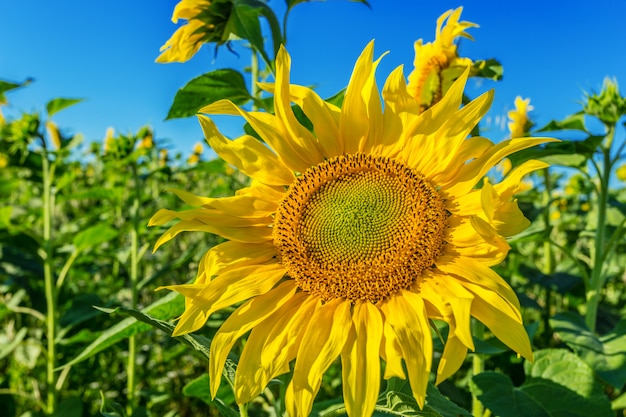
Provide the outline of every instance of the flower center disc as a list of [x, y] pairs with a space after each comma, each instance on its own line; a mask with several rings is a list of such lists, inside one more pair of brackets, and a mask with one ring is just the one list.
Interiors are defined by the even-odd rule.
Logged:
[[324, 300], [342, 298], [352, 301], [363, 299], [376, 303], [398, 290], [410, 287], [441, 253], [447, 212], [437, 191], [422, 175], [392, 159], [361, 154], [352, 154], [335, 157], [309, 169], [297, 179], [287, 192], [276, 213], [273, 240], [280, 260], [301, 290], [320, 296]]

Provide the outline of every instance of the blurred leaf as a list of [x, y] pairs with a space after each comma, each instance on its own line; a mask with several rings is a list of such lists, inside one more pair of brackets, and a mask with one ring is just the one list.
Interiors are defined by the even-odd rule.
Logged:
[[559, 121], [553, 120], [543, 127], [537, 130], [536, 132], [548, 132], [566, 130], [577, 130], [582, 131], [588, 133], [586, 126], [585, 127], [584, 113], [581, 112], [568, 116], [563, 120]]
[[626, 409], [626, 392], [625, 392], [618, 397], [612, 401], [611, 406], [613, 410], [615, 410]]
[[600, 378], [619, 390], [626, 384], [626, 319], [621, 320], [612, 331], [603, 336], [598, 336], [588, 329], [582, 317], [573, 313], [560, 313], [550, 319], [550, 325], [562, 340], [584, 361], [597, 373]]
[[501, 63], [496, 59], [492, 58], [487, 60], [480, 60], [473, 63], [471, 75], [477, 77], [489, 79], [497, 81], [502, 79], [503, 75], [503, 68]]
[[567, 294], [577, 287], [584, 285], [582, 278], [579, 276], [567, 273], [561, 272], [550, 275], [546, 275], [538, 269], [524, 264], [523, 264], [518, 267], [518, 271], [520, 275], [528, 279], [530, 282], [538, 284], [545, 288], [546, 288], [556, 291], [561, 294]]
[[66, 398], [59, 403], [57, 410], [52, 416], [57, 417], [81, 417], [83, 413], [83, 404], [79, 396], [72, 396], [67, 398]]
[[101, 400], [100, 413], [103, 417], [126, 417], [124, 409], [120, 404], [114, 401], [107, 399], [102, 391], [100, 391]]
[[11, 225], [10, 218], [11, 220], [11, 215], [13, 210], [13, 206], [8, 206], [0, 207], [0, 228], [9, 228]]
[[101, 298], [95, 294], [85, 293], [87, 294], [80, 294], [74, 297], [70, 301], [70, 306], [63, 308], [64, 313], [60, 319], [60, 325], [63, 327], [74, 326], [91, 319], [101, 314], [102, 313], [92, 307], [102, 303]]
[[0, 359], [5, 357], [14, 351], [17, 346], [22, 342], [27, 334], [28, 329], [26, 327], [22, 327], [15, 335], [12, 340], [5, 344], [5, 343], [0, 344]]
[[42, 350], [42, 345], [40, 340], [33, 338], [29, 338], [22, 341], [15, 349], [14, 354], [14, 358], [16, 362], [28, 369], [34, 369], [37, 363], [38, 358]]
[[5, 99], [4, 93], [14, 89], [26, 86], [32, 82], [34, 80], [31, 78], [27, 78], [24, 82], [20, 83], [8, 82], [9, 81], [0, 80], [0, 104], [2, 104], [6, 103], [6, 97]]
[[83, 101], [83, 99], [61, 98], [56, 98], [51, 100], [46, 104], [46, 108], [48, 116], [50, 117], [56, 113], [66, 108]]
[[74, 238], [73, 241], [77, 251], [82, 251], [91, 248], [93, 248], [103, 243], [111, 240], [120, 233], [105, 223], [100, 223], [79, 232]]
[[234, 397], [232, 394], [232, 390], [227, 386], [225, 386], [228, 392], [222, 392], [221, 386], [219, 389], [215, 399], [212, 399], [209, 382], [209, 375], [206, 373], [191, 381], [185, 385], [182, 392], [186, 396], [198, 398], [208, 405], [213, 405], [218, 408], [222, 417], [239, 417], [240, 414], [232, 408], [227, 405], [222, 398], [226, 395], [230, 395], [234, 402]]
[[221, 99], [227, 99], [238, 105], [242, 105], [248, 102], [251, 98], [246, 86], [243, 76], [240, 72], [230, 69], [220, 69], [202, 75], [193, 79], [177, 92], [166, 119], [170, 119], [187, 117], [195, 115], [201, 107], [212, 103]]
[[[133, 335], [149, 330], [151, 326], [147, 324], [139, 322], [133, 318], [129, 317], [103, 332], [96, 340], [89, 345], [77, 356], [59, 368], [75, 365], [89, 358], [107, 348]], [[150, 314], [155, 317], [166, 319], [178, 316], [184, 310], [184, 297], [175, 292], [171, 292], [151, 305], [145, 308], [143, 311]]]
[[70, 337], [64, 338], [58, 341], [58, 345], [63, 345], [82, 344], [90, 342], [96, 340], [102, 332], [94, 332], [88, 329], [81, 329], [80, 331]]

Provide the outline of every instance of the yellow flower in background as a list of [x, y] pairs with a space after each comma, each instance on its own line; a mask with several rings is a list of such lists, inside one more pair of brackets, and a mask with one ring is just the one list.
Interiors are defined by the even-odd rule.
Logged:
[[59, 130], [57, 126], [53, 121], [49, 120], [45, 122], [45, 126], [48, 134], [48, 136], [54, 146], [54, 149], [57, 150], [61, 149], [61, 139]]
[[616, 175], [618, 179], [622, 181], [626, 181], [626, 164], [625, 164], [621, 166], [616, 170]]
[[[155, 244], [155, 250], [183, 231], [203, 231], [221, 236], [227, 241], [212, 248], [203, 256], [195, 283], [163, 287], [183, 294], [187, 303], [172, 335], [177, 336], [201, 329], [211, 314], [228, 306], [239, 305], [213, 337], [209, 367], [212, 396], [216, 394], [227, 355], [238, 339], [250, 332], [238, 364], [234, 386], [237, 403], [246, 403], [258, 395], [272, 378], [290, 371], [290, 363], [296, 360], [284, 403], [290, 416], [308, 416], [326, 370], [337, 358], [341, 357], [344, 402], [349, 416], [371, 416], [380, 390], [380, 358], [386, 361], [384, 378], [408, 377], [415, 399], [423, 408], [432, 363], [433, 349], [429, 319], [444, 320], [450, 328], [437, 372], [437, 384], [456, 372], [474, 346], [470, 329], [471, 316], [483, 322], [499, 339], [522, 356], [531, 360], [532, 350], [522, 323], [518, 299], [507, 283], [490, 268], [504, 259], [510, 247], [504, 238], [521, 232], [528, 224], [513, 198], [526, 174], [547, 164], [530, 160], [512, 170], [500, 183], [483, 182], [482, 189], [475, 188], [494, 165], [512, 153], [550, 140], [545, 138], [513, 139], [496, 144], [468, 134], [488, 111], [493, 95], [491, 91], [460, 108], [468, 72], [463, 73], [439, 103], [419, 115], [418, 102], [408, 93], [402, 68], [397, 68], [387, 79], [380, 98], [375, 76], [376, 65], [371, 42], [358, 58], [341, 107], [325, 102], [310, 88], [290, 84], [290, 57], [282, 47], [277, 55], [275, 83], [260, 85], [274, 96], [275, 114], [243, 110], [226, 99], [202, 108], [200, 113], [241, 115], [263, 139], [263, 143], [248, 134], [231, 141], [222, 135], [208, 116], [198, 117], [209, 145], [221, 158], [252, 179], [251, 185], [226, 198], [206, 198], [180, 190], [173, 191], [193, 209], [182, 211], [160, 209], [149, 222], [152, 227], [178, 219]], [[292, 103], [298, 104], [314, 127], [312, 132], [298, 122], [292, 110]]]
[[192, 58], [198, 51], [204, 43], [211, 42], [223, 43], [222, 35], [232, 8], [232, 3], [225, 1], [195, 0], [181, 0], [175, 7], [172, 17], [172, 22], [176, 24], [179, 19], [186, 19], [187, 23], [178, 28], [169, 40], [160, 48], [161, 54], [155, 61], [159, 63], [185, 62]]
[[143, 137], [137, 146], [138, 146], [139, 149], [151, 149], [154, 145], [153, 140], [153, 136], [151, 132], [147, 132]]
[[408, 88], [411, 95], [417, 99], [421, 110], [425, 110], [440, 100], [456, 78], [468, 67], [472, 65], [471, 59], [459, 57], [455, 42], [457, 38], [462, 37], [474, 40], [465, 30], [472, 27], [479, 27], [475, 23], [464, 21], [459, 21], [462, 10], [462, 6], [454, 10], [450, 10], [441, 15], [437, 21], [436, 38], [434, 42], [423, 44], [422, 38], [414, 43], [415, 52], [414, 67], [408, 78]]
[[106, 154], [112, 151], [114, 146], [114, 144], [115, 138], [114, 140], [115, 131], [113, 127], [108, 127], [105, 134], [104, 143], [104, 153]]
[[193, 165], [198, 163], [203, 152], [203, 147], [202, 143], [198, 142], [193, 146], [192, 154], [191, 154], [187, 161], [188, 164]]
[[6, 154], [2, 153], [0, 153], [0, 169], [7, 167], [9, 163], [9, 158]]
[[159, 166], [162, 167], [166, 166], [169, 160], [168, 151], [167, 149], [160, 149], [159, 152]]
[[510, 137], [514, 138], [527, 136], [532, 125], [532, 123], [529, 118], [528, 113], [533, 110], [533, 106], [530, 105], [530, 98], [523, 99], [519, 96], [517, 96], [514, 103], [515, 105], [515, 110], [512, 110], [507, 113], [509, 120], [508, 126], [510, 133]]

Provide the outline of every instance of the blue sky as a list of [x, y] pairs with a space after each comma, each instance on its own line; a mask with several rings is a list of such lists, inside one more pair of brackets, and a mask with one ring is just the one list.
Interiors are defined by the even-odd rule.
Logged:
[[[476, 41], [462, 40], [460, 54], [474, 59], [498, 58], [504, 66], [504, 80], [500, 82], [471, 82], [467, 91], [471, 97], [491, 88], [496, 88], [496, 98], [488, 119], [483, 124], [485, 135], [496, 141], [504, 137], [501, 120], [512, 107], [515, 96], [529, 97], [535, 109], [531, 114], [539, 125], [577, 111], [584, 91], [599, 90], [605, 76], [615, 77], [626, 89], [626, 2], [620, 0], [503, 2], [474, 0], [470, 1], [370, 0], [371, 8], [344, 0], [298, 4], [289, 16], [287, 48], [292, 56], [292, 82], [314, 86], [322, 96], [331, 96], [346, 85], [356, 58], [366, 43], [375, 38], [377, 55], [390, 51], [379, 67], [379, 86], [392, 69], [404, 63], [407, 75], [412, 66], [414, 41], [422, 37], [426, 43], [434, 39], [437, 16], [449, 9], [464, 6], [462, 19], [477, 23], [481, 27], [468, 30]], [[198, 75], [219, 68], [241, 69], [250, 64], [246, 48], [234, 43], [238, 56], [221, 47], [215, 59], [212, 47], [205, 47], [189, 62], [182, 64], [155, 64], [159, 49], [177, 27], [169, 20], [176, 0], [65, 0], [54, 2], [39, 0], [3, 0], [0, 30], [0, 79], [19, 82], [31, 76], [36, 81], [26, 88], [8, 93], [9, 106], [2, 111], [12, 117], [24, 111], [43, 110], [46, 102], [55, 97], [82, 97], [85, 101], [54, 116], [57, 123], [66, 131], [83, 134], [87, 142], [102, 139], [109, 125], [122, 133], [135, 132], [145, 125], [154, 126], [156, 137], [175, 151], [189, 153], [194, 143], [203, 139], [196, 118], [164, 121], [177, 89]], [[216, 120], [226, 135], [238, 135], [241, 121], [229, 117]], [[284, 0], [272, 0], [268, 3], [282, 20]]]

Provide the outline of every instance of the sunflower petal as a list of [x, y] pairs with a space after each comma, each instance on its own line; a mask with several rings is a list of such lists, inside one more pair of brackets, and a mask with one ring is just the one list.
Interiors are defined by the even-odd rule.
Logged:
[[287, 391], [286, 403], [289, 415], [295, 416], [299, 415], [308, 416], [312, 408], [313, 401], [320, 387], [322, 375], [339, 355], [345, 344], [352, 326], [352, 321], [350, 311], [351, 303], [338, 299], [333, 299], [318, 307], [311, 318], [311, 322], [318, 324], [308, 327], [305, 333], [297, 355], [293, 377]]
[[346, 345], [346, 350], [341, 354], [342, 364], [342, 372], [343, 394], [348, 416], [368, 416], [372, 414], [379, 394], [380, 384], [380, 364], [379, 355], [383, 331], [383, 322], [381, 314], [377, 307], [367, 302], [357, 302], [354, 308], [353, 316], [355, 335], [350, 346]]
[[211, 385], [211, 394], [214, 399], [220, 384], [221, 378], [221, 373], [228, 355], [237, 339], [242, 336], [257, 325], [269, 317], [292, 298], [297, 288], [291, 280], [283, 283], [274, 289], [262, 295], [256, 297], [248, 301], [235, 310], [227, 320], [222, 325], [215, 335], [210, 347], [211, 353], [209, 364], [209, 370]]
[[234, 140], [230, 140], [226, 138], [220, 133], [211, 119], [203, 115], [197, 115], [207, 141], [213, 150], [225, 161], [235, 166], [248, 176], [270, 185], [289, 185], [295, 178], [293, 172], [286, 166], [282, 162], [272, 151], [254, 137], [246, 135]]

